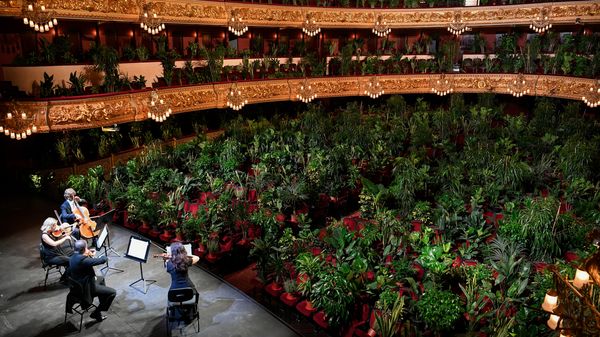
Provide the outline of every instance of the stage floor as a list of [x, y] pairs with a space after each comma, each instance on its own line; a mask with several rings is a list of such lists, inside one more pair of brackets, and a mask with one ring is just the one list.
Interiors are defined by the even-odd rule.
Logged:
[[[4, 196], [0, 200], [0, 211], [4, 222], [0, 236], [0, 336], [55, 336], [76, 335], [80, 316], [72, 315], [64, 325], [65, 301], [69, 288], [59, 283], [57, 275], [50, 275], [47, 288], [43, 288], [44, 274], [39, 258], [40, 227], [45, 218], [53, 215], [53, 210], [58, 208], [60, 200], [53, 203], [34, 197], [25, 198]], [[141, 281], [132, 288], [129, 284], [140, 278], [140, 264], [123, 256], [132, 233], [118, 226], [111, 226], [110, 244], [121, 257], [109, 252], [109, 266], [125, 270], [121, 273], [110, 269], [105, 277], [107, 285], [117, 290], [117, 295], [105, 321], [98, 323], [85, 314], [81, 336], [166, 336], [165, 308], [170, 277], [163, 267], [162, 259], [150, 258], [143, 266], [144, 278], [157, 281], [148, 287], [146, 294], [142, 293]], [[233, 287], [200, 268], [190, 268], [190, 277], [200, 294], [199, 308], [200, 314], [200, 333], [196, 333], [195, 323], [186, 327], [182, 332], [178, 329], [172, 330], [173, 336], [234, 337], [254, 336], [285, 337], [300, 336], [258, 303]], [[163, 252], [159, 247], [151, 245], [150, 255]], [[96, 272], [100, 275], [100, 265]]]

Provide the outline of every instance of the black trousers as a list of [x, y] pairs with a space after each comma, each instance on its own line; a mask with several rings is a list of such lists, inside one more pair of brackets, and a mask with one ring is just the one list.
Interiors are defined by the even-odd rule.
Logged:
[[104, 278], [100, 276], [96, 276], [95, 288], [93, 296], [97, 296], [99, 300], [99, 304], [97, 310], [100, 311], [107, 311], [111, 305], [113, 301], [116, 296], [116, 289], [106, 286]]

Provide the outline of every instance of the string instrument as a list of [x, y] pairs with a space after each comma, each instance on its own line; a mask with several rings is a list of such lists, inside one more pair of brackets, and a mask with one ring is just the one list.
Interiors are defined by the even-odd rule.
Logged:
[[62, 223], [58, 214], [56, 210], [54, 210], [54, 213], [58, 220], [57, 220], [59, 224], [59, 228], [51, 232], [51, 235], [55, 237], [56, 238], [60, 238], [66, 235], [71, 235], [73, 226], [76, 224], [72, 224]]
[[96, 251], [92, 249], [88, 249], [83, 255], [84, 255], [88, 257], [94, 257], [96, 253]]
[[79, 224], [80, 234], [83, 238], [89, 239], [94, 237], [96, 235], [95, 230], [97, 225], [95, 221], [91, 220], [89, 214], [89, 210], [85, 207], [80, 206], [75, 199], [74, 203], [76, 207], [73, 213], [80, 216]]
[[154, 254], [153, 257], [156, 258], [163, 258], [163, 260], [166, 260], [171, 259], [171, 256], [166, 254], [167, 253], [163, 253], [161, 254]]

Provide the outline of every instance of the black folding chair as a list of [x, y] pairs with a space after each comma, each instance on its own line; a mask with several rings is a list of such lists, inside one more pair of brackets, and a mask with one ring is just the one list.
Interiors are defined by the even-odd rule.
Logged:
[[[188, 287], [186, 288], [170, 289], [168, 293], [168, 303], [166, 311], [167, 336], [171, 336], [172, 325], [176, 323], [180, 326], [180, 321], [185, 323], [184, 327], [195, 320], [197, 320], [197, 328], [196, 332], [200, 332], [200, 327], [198, 307], [199, 296], [192, 287]], [[180, 331], [184, 329], [180, 327]]]
[[50, 273], [56, 273], [58, 272], [62, 277], [63, 273], [63, 269], [62, 271], [63, 266], [51, 264], [47, 263], [43, 244], [41, 243], [40, 242], [39, 247], [40, 256], [42, 267], [45, 272], [44, 289], [47, 285], [47, 281]]
[[97, 307], [92, 302], [86, 307], [83, 303], [83, 285], [77, 281], [69, 277], [69, 284], [70, 290], [67, 296], [65, 310], [65, 318], [64, 322], [66, 325], [68, 314], [80, 314], [79, 332], [81, 332], [83, 317], [83, 315], [91, 309], [96, 309]]

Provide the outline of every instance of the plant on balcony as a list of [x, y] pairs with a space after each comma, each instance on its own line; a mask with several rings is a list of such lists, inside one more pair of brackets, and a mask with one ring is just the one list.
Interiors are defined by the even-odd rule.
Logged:
[[69, 78], [70, 89], [71, 89], [73, 95], [83, 95], [84, 91], [84, 85], [87, 80], [84, 74], [81, 74], [78, 76], [76, 71], [72, 73], [70, 73]]
[[104, 92], [114, 92], [121, 88], [117, 87], [119, 80], [118, 66], [119, 67], [117, 51], [114, 48], [99, 44], [93, 43], [89, 53], [93, 62], [94, 70], [104, 73], [104, 80], [102, 86]]

